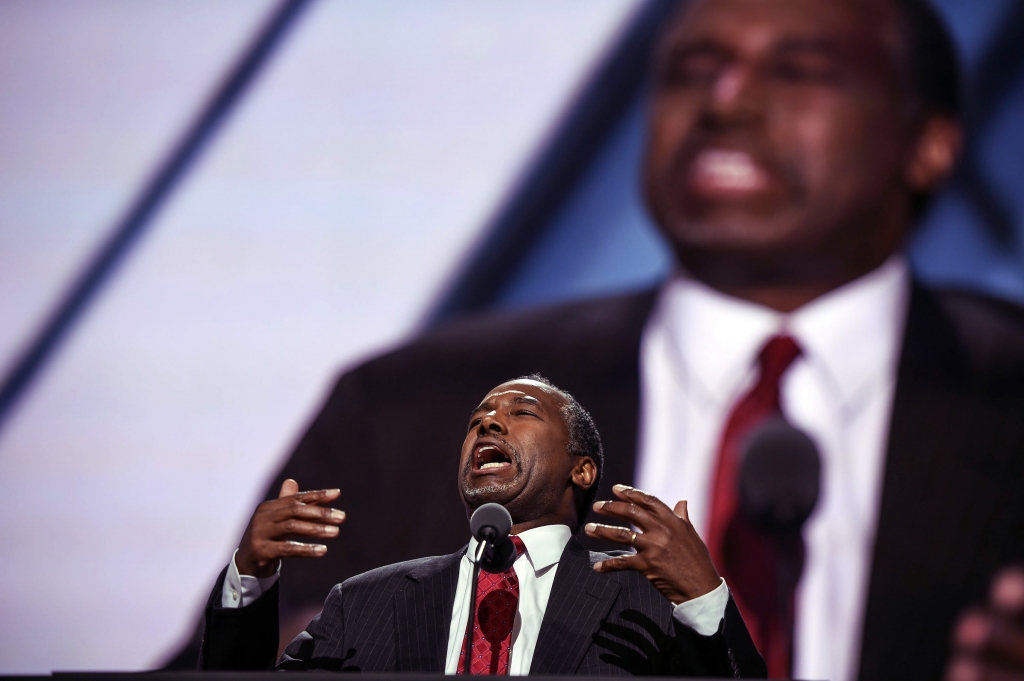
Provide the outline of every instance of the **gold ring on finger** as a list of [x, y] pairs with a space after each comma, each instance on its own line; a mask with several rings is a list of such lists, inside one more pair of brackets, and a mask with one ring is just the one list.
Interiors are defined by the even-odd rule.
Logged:
[[634, 542], [638, 535], [638, 531], [633, 531], [631, 536], [630, 545], [632, 547], [634, 547]]

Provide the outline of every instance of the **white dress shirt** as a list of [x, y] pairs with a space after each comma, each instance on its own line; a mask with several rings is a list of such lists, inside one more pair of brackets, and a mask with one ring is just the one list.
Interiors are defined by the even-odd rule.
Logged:
[[[513, 628], [509, 669], [509, 675], [528, 675], [560, 557], [573, 532], [566, 525], [549, 525], [531, 529], [518, 534], [527, 551], [518, 556], [513, 566], [519, 583], [519, 603]], [[477, 541], [471, 538], [468, 549], [460, 563], [445, 663], [445, 673], [452, 675], [457, 672], [460, 655], [464, 645], [469, 611], [473, 562]], [[711, 635], [717, 631], [729, 599], [729, 591], [723, 579], [716, 589], [698, 598], [676, 605], [673, 614], [678, 621], [702, 635]], [[276, 582], [280, 573], [264, 578], [239, 575], [234, 555], [227, 571], [222, 591], [221, 608], [236, 608], [248, 606]]]
[[805, 430], [817, 444], [822, 458], [822, 486], [817, 506], [804, 529], [806, 559], [798, 591], [793, 677], [853, 681], [857, 672], [861, 630], [880, 497], [883, 463], [910, 287], [909, 269], [902, 257], [896, 255], [879, 268], [787, 315], [721, 294], [681, 274], [666, 283], [644, 330], [641, 349], [641, 425], [636, 484], [671, 505], [680, 498], [688, 500], [689, 517], [703, 537], [707, 535], [712, 481], [720, 440], [731, 409], [758, 377], [757, 354], [772, 334], [789, 333], [804, 351], [781, 379], [780, 396], [783, 412], [793, 424]]
[[246, 607], [256, 600], [276, 583], [280, 576], [281, 564], [279, 560], [275, 573], [271, 576], [262, 578], [246, 575], [240, 575], [235, 560], [237, 553], [237, 548], [229, 564], [222, 589], [221, 608], [235, 608]]

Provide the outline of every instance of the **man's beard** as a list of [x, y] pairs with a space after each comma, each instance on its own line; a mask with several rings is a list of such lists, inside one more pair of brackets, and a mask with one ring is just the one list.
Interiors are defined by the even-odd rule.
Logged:
[[508, 441], [500, 437], [494, 437], [500, 441], [510, 456], [512, 465], [516, 467], [516, 475], [510, 480], [503, 482], [493, 482], [477, 487], [470, 487], [469, 482], [469, 475], [474, 465], [475, 457], [469, 457], [462, 471], [460, 482], [464, 500], [475, 506], [481, 505], [488, 502], [488, 498], [504, 498], [510, 493], [516, 490], [523, 471], [520, 454]]

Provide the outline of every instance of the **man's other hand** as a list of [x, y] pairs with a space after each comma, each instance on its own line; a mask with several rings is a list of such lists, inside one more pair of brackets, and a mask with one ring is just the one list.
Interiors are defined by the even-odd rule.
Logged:
[[962, 615], [953, 631], [953, 652], [946, 673], [946, 681], [1024, 680], [1024, 565], [1002, 570], [992, 582], [989, 601], [986, 607], [969, 610]]
[[597, 513], [622, 520], [639, 529], [589, 523], [584, 528], [589, 536], [631, 546], [636, 550], [635, 554], [608, 559], [593, 565], [597, 572], [609, 572], [621, 570], [637, 570], [650, 580], [670, 602], [677, 604], [702, 596], [717, 588], [721, 582], [708, 550], [689, 521], [685, 501], [679, 501], [673, 510], [651, 494], [624, 485], [614, 485], [613, 492], [621, 501], [599, 501], [593, 505]]
[[336, 489], [299, 492], [296, 480], [288, 479], [283, 482], [278, 499], [264, 502], [258, 506], [247, 527], [235, 557], [236, 565], [240, 574], [266, 578], [274, 574], [281, 558], [290, 556], [319, 557], [326, 553], [327, 547], [322, 544], [309, 544], [288, 539], [292, 536], [316, 538], [329, 538], [337, 536], [339, 531], [338, 525], [345, 520], [345, 512], [321, 506], [338, 498], [340, 490]]

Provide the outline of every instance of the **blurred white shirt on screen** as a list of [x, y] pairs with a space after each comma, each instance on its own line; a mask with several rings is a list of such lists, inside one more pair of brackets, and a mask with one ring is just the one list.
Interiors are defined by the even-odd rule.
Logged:
[[793, 678], [827, 678], [836, 681], [854, 681], [858, 670], [861, 631], [868, 587], [893, 398], [910, 290], [909, 267], [899, 254], [875, 270], [787, 315], [721, 294], [680, 273], [665, 285], [644, 330], [641, 349], [641, 430], [636, 474], [637, 486], [671, 504], [686, 498], [691, 519], [704, 537], [709, 523], [710, 493], [721, 435], [732, 408], [757, 377], [757, 353], [772, 334], [789, 333], [804, 351], [782, 378], [780, 402], [787, 419], [810, 434], [822, 455], [822, 484], [818, 505], [804, 529], [806, 561], [798, 589]]

